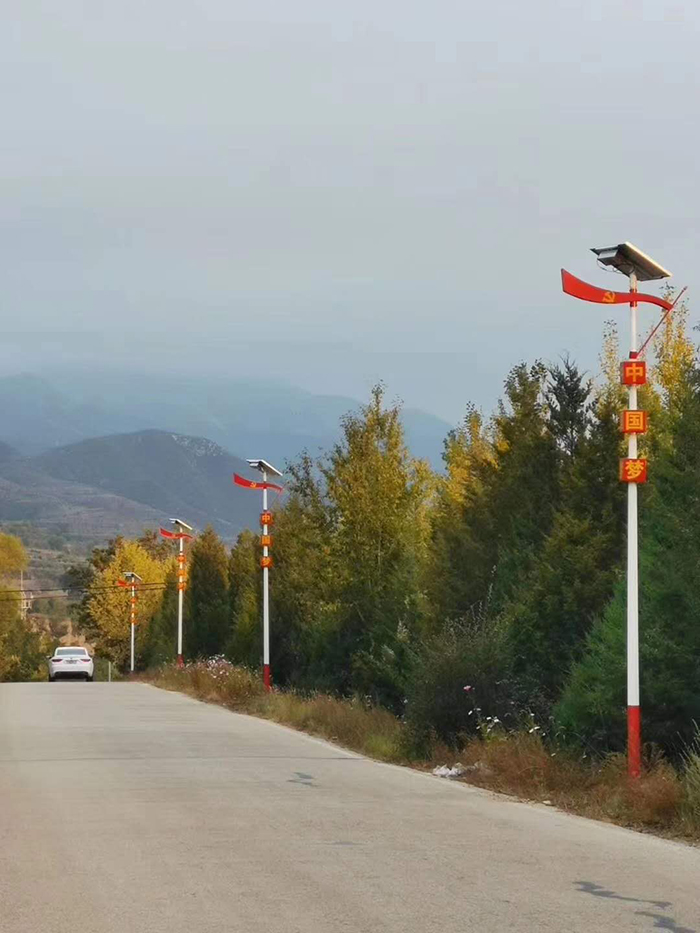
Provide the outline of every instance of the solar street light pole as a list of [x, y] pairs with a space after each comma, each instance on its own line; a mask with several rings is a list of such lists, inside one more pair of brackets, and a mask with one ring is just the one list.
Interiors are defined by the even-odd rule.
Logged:
[[181, 669], [184, 665], [183, 652], [183, 613], [184, 593], [186, 584], [185, 579], [185, 566], [186, 558], [184, 550], [184, 541], [192, 539], [192, 526], [177, 518], [173, 518], [169, 520], [173, 527], [173, 532], [160, 528], [160, 534], [165, 538], [178, 541], [178, 553], [177, 560], [178, 566], [177, 577], [178, 599], [177, 642], [177, 667]]
[[131, 597], [130, 601], [131, 605], [130, 634], [130, 670], [133, 674], [135, 667], [135, 636], [136, 614], [136, 603], [137, 599], [136, 594], [136, 588], [135, 583], [132, 578], [131, 589]]
[[[627, 359], [621, 363], [621, 381], [628, 389], [628, 410], [621, 412], [621, 429], [627, 436], [627, 458], [620, 461], [620, 479], [627, 484], [627, 566], [626, 583], [627, 719], [628, 775], [635, 780], [641, 775], [641, 712], [640, 689], [638, 496], [638, 485], [647, 480], [647, 460], [638, 458], [638, 435], [647, 431], [647, 414], [638, 408], [638, 387], [646, 383], [647, 374], [643, 354], [657, 330], [671, 313], [682, 292], [677, 297], [675, 302], [638, 291], [638, 281], [653, 281], [667, 278], [672, 274], [628, 241], [615, 246], [593, 249], [601, 265], [610, 267], [629, 278], [629, 292], [619, 292], [601, 289], [578, 279], [562, 269], [562, 284], [564, 292], [582, 300], [610, 305], [628, 303], [630, 307], [630, 351]], [[638, 305], [639, 301], [660, 306], [666, 312], [640, 348], [638, 331]]]
[[135, 669], [135, 629], [137, 622], [136, 608], [137, 606], [137, 587], [142, 582], [142, 578], [135, 572], [125, 572], [124, 575], [126, 582], [118, 581], [120, 586], [130, 587], [130, 671], [133, 673]]
[[[270, 624], [269, 601], [269, 565], [267, 559], [270, 553], [266, 542], [263, 546], [263, 651], [263, 675], [264, 685], [267, 692], [271, 689], [270, 666]], [[263, 483], [263, 517], [267, 519], [268, 504], [267, 471], [262, 469]], [[265, 520], [262, 525], [263, 541], [267, 541], [269, 530], [268, 525]]]
[[[641, 719], [640, 696], [639, 629], [639, 564], [638, 531], [638, 483], [628, 482], [627, 585], [627, 697], [628, 741], [628, 770], [631, 777], [636, 778], [641, 775]], [[638, 355], [638, 306], [635, 300], [630, 302], [630, 359], [636, 359]], [[631, 462], [638, 458], [638, 437], [636, 433], [628, 433], [628, 457]], [[629, 411], [636, 411], [638, 407], [638, 391], [636, 383], [628, 386]], [[629, 273], [630, 292], [637, 293], [637, 275], [634, 271]]]
[[251, 481], [237, 474], [233, 476], [234, 484], [249, 489], [254, 489], [262, 488], [263, 496], [263, 511], [261, 515], [261, 540], [262, 550], [261, 565], [263, 573], [263, 678], [265, 688], [268, 692], [271, 688], [270, 651], [270, 615], [269, 592], [269, 570], [272, 565], [272, 558], [270, 554], [270, 548], [272, 541], [270, 534], [270, 527], [272, 523], [272, 516], [268, 510], [268, 489], [273, 489], [280, 493], [284, 490], [281, 486], [268, 480], [268, 476], [279, 477], [283, 474], [268, 462], [261, 459], [247, 459], [250, 467], [258, 470], [262, 475], [262, 483]]

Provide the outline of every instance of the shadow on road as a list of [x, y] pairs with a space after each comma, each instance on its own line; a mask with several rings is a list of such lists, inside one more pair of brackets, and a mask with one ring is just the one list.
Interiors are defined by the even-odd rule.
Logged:
[[[649, 905], [659, 910], [667, 910], [673, 906], [670, 901], [657, 900], [621, 895], [600, 885], [587, 881], [577, 881], [573, 883], [578, 886], [578, 890], [582, 893], [586, 893], [599, 898], [622, 901], [635, 904]], [[654, 929], [671, 931], [671, 933], [698, 933], [697, 929], [679, 926], [674, 918], [665, 914], [655, 913], [649, 910], [635, 911], [635, 915], [649, 918], [654, 920]]]

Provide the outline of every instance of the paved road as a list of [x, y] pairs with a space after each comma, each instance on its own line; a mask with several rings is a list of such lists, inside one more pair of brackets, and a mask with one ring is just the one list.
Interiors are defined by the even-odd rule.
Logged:
[[511, 801], [447, 781], [370, 761], [285, 729], [139, 684], [0, 684], [0, 932], [5, 933], [300, 933], [384, 933], [470, 933], [596, 933], [667, 930], [677, 933], [700, 933], [700, 850]]

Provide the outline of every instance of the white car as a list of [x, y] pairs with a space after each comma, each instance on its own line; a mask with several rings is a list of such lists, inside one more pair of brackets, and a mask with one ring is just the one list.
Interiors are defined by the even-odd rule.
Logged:
[[49, 658], [49, 681], [53, 682], [60, 678], [81, 678], [87, 681], [93, 681], [94, 675], [94, 662], [87, 649], [82, 647], [57, 647], [53, 656]]

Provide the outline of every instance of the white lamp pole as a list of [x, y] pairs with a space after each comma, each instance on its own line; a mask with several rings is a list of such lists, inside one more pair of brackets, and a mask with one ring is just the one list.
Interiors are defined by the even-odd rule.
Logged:
[[131, 588], [131, 613], [130, 636], [130, 670], [133, 674], [135, 667], [135, 636], [136, 614], [136, 588], [135, 583], [132, 579]]
[[[627, 585], [627, 702], [628, 724], [628, 763], [630, 776], [637, 778], [641, 771], [641, 721], [640, 698], [639, 631], [639, 577], [638, 554], [638, 483], [628, 482]], [[638, 306], [636, 301], [630, 301], [630, 359], [636, 359], [638, 354]], [[636, 433], [628, 433], [628, 458], [637, 460], [638, 455], [638, 437]], [[638, 410], [638, 387], [631, 384], [628, 388], [629, 396], [629, 411]], [[636, 293], [638, 289], [637, 275], [633, 270], [629, 275], [630, 291]]]
[[271, 476], [280, 478], [283, 474], [268, 462], [261, 459], [247, 459], [249, 466], [259, 471], [262, 475], [262, 484], [251, 482], [234, 473], [234, 482], [238, 485], [251, 489], [257, 489], [262, 485], [263, 497], [263, 511], [261, 521], [262, 543], [262, 553], [261, 564], [263, 572], [263, 676], [265, 688], [268, 692], [271, 688], [270, 651], [270, 619], [269, 596], [269, 569], [272, 563], [272, 559], [270, 555], [270, 531], [271, 517], [268, 511], [268, 487], [282, 493], [282, 487], [267, 480]]
[[628, 241], [611, 247], [592, 249], [601, 264], [615, 269], [629, 278], [629, 293], [621, 293], [602, 290], [574, 278], [562, 270], [564, 291], [584, 300], [608, 304], [630, 303], [630, 351], [627, 361], [621, 364], [621, 379], [628, 387], [628, 410], [622, 413], [622, 430], [627, 434], [628, 458], [620, 463], [620, 479], [628, 484], [627, 529], [626, 624], [627, 646], [627, 719], [628, 773], [633, 779], [641, 775], [641, 711], [640, 688], [638, 497], [638, 484], [647, 480], [647, 461], [638, 457], [638, 434], [647, 430], [647, 415], [638, 409], [638, 386], [646, 383], [646, 365], [640, 357], [661, 322], [654, 329], [641, 348], [639, 344], [638, 323], [638, 300], [662, 306], [668, 315], [673, 309], [673, 303], [655, 296], [638, 293], [638, 282], [660, 280], [668, 277], [672, 274]]
[[185, 581], [184, 575], [185, 571], [184, 538], [181, 535], [179, 539], [178, 562], [178, 617], [177, 640], [177, 667], [184, 667], [183, 654], [183, 612]]
[[[269, 691], [271, 687], [270, 668], [270, 628], [269, 605], [269, 568], [266, 561], [263, 561], [263, 674], [265, 689]], [[268, 508], [267, 472], [263, 468], [263, 515], [266, 516]], [[266, 540], [269, 532], [268, 523], [264, 522], [262, 526], [262, 533]], [[263, 544], [263, 557], [269, 557], [269, 552], [268, 544]]]
[[178, 540], [178, 551], [177, 560], [178, 566], [177, 577], [178, 599], [177, 642], [177, 665], [180, 669], [184, 666], [183, 653], [183, 613], [184, 593], [186, 584], [185, 573], [186, 556], [184, 549], [184, 541], [192, 539], [192, 526], [177, 518], [170, 518], [174, 530], [171, 532], [161, 528], [160, 533], [165, 538]]
[[130, 671], [133, 673], [135, 669], [135, 629], [137, 622], [137, 615], [136, 611], [137, 603], [137, 587], [142, 582], [142, 578], [135, 572], [125, 572], [124, 576], [127, 582], [123, 583], [119, 581], [120, 585], [130, 587]]

